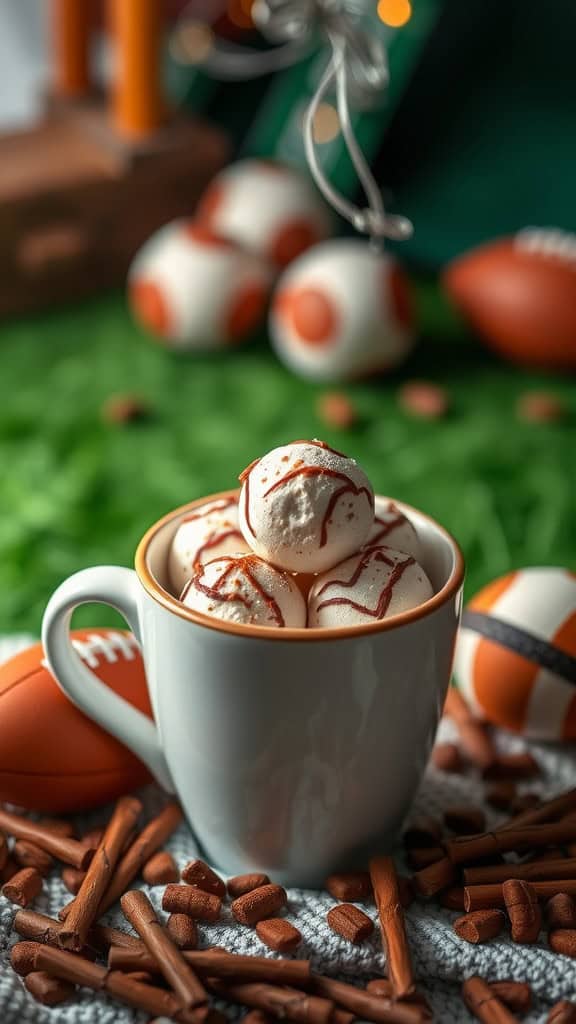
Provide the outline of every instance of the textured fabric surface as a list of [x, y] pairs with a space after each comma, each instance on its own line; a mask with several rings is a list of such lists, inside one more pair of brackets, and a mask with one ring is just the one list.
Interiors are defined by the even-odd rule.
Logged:
[[[464, 942], [453, 933], [451, 923], [457, 915], [417, 901], [407, 912], [407, 929], [419, 986], [427, 995], [434, 1010], [434, 1020], [447, 1024], [472, 1021], [459, 996], [461, 980], [477, 972], [489, 980], [515, 979], [530, 982], [538, 999], [533, 1013], [523, 1019], [529, 1024], [544, 1024], [548, 1007], [559, 998], [576, 998], [576, 962], [554, 955], [542, 944], [526, 947], [513, 944], [508, 938], [477, 947]], [[139, 1024], [147, 1018], [105, 997], [82, 989], [71, 1003], [51, 1010], [40, 1006], [28, 995], [9, 965], [9, 950], [17, 938], [11, 926], [17, 908], [0, 896], [0, 1021], [4, 1024], [27, 1022], [48, 1024]], [[287, 917], [303, 932], [303, 943], [297, 955], [309, 956], [318, 970], [351, 981], [363, 981], [386, 969], [377, 928], [370, 940], [356, 948], [332, 933], [326, 923], [326, 913], [335, 902], [326, 893], [290, 889]], [[413, 814], [440, 815], [448, 806], [482, 802], [482, 785], [474, 776], [449, 776], [429, 769], [414, 805]], [[576, 748], [531, 746], [544, 769], [543, 781], [523, 787], [547, 797], [574, 784], [576, 776]], [[253, 930], [235, 924], [227, 907], [219, 924], [200, 925], [201, 945], [221, 945], [236, 953], [269, 954]], [[43, 893], [33, 906], [37, 911], [56, 917], [59, 909], [71, 897], [55, 874], [45, 882]], [[180, 867], [199, 853], [188, 826], [182, 825], [167, 844]], [[26, 646], [31, 637], [0, 638], [0, 661]], [[147, 813], [152, 814], [162, 799], [154, 787], [148, 787], [143, 795]], [[82, 829], [106, 820], [110, 809], [104, 809], [77, 822]], [[164, 887], [150, 888], [141, 884], [162, 916], [161, 897]], [[112, 911], [106, 921], [129, 930], [119, 911]], [[519, 749], [521, 742], [501, 737], [504, 749]], [[440, 738], [451, 738], [451, 724], [443, 721]], [[375, 907], [364, 907], [375, 921]], [[499, 816], [491, 814], [488, 824], [496, 824]]]

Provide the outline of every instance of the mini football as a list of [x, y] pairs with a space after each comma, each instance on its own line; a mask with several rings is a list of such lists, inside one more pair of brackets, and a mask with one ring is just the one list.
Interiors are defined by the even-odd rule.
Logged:
[[413, 310], [408, 281], [404, 273], [389, 255], [375, 251], [364, 239], [346, 238], [322, 243], [303, 254], [281, 276], [273, 299], [270, 317], [270, 336], [278, 357], [292, 370], [303, 377], [324, 381], [343, 381], [390, 370], [404, 360], [412, 347], [414, 332]]
[[[68, 700], [46, 666], [42, 645], [38, 643], [28, 648], [0, 666], [0, 800], [28, 808], [50, 812], [69, 812], [87, 809], [107, 802], [151, 780], [147, 769], [128, 749], [89, 719]], [[130, 633], [112, 630], [94, 629], [72, 631], [71, 638], [77, 653], [100, 680], [148, 716], [152, 717], [143, 663], [138, 646]]]
[[576, 740], [576, 574], [562, 568], [534, 567], [517, 570], [495, 580], [480, 591], [465, 608], [457, 643], [454, 670], [457, 682], [473, 711], [493, 724], [533, 739], [548, 740]]
[[450, 298], [477, 334], [502, 356], [520, 364], [568, 370], [576, 370], [576, 236], [559, 230], [527, 228], [514, 237], [488, 243], [458, 258], [448, 266], [443, 275], [443, 283]]
[[232, 164], [215, 177], [201, 199], [197, 212], [197, 218], [215, 232], [231, 239], [244, 248], [264, 258], [280, 270], [308, 248], [323, 239], [330, 233], [331, 223], [327, 208], [311, 181], [298, 171], [286, 165], [269, 160], [246, 159]]
[[191, 350], [221, 349], [240, 343], [254, 330], [264, 313], [271, 282], [271, 268], [259, 257], [243, 249], [234, 242], [191, 220], [179, 219], [168, 224], [152, 235], [136, 255], [129, 272], [128, 283], [128, 301], [135, 320], [168, 347]]

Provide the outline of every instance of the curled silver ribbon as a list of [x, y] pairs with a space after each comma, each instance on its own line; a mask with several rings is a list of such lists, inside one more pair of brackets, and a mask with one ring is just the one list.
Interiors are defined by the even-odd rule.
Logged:
[[[236, 80], [254, 78], [291, 66], [310, 54], [324, 41], [329, 44], [330, 54], [327, 66], [305, 113], [303, 126], [305, 154], [311, 175], [326, 201], [358, 231], [368, 235], [378, 244], [384, 239], [403, 240], [412, 236], [413, 226], [407, 218], [386, 213], [380, 190], [355, 136], [350, 111], [350, 103], [365, 106], [386, 88], [389, 78], [387, 56], [383, 44], [360, 24], [364, 12], [362, 0], [256, 0], [252, 10], [254, 24], [274, 48], [266, 52], [219, 41], [201, 62], [202, 69], [221, 79]], [[330, 90], [334, 90], [342, 135], [350, 158], [366, 196], [367, 207], [358, 207], [335, 189], [326, 176], [320, 162], [314, 137], [314, 121], [320, 105]]]

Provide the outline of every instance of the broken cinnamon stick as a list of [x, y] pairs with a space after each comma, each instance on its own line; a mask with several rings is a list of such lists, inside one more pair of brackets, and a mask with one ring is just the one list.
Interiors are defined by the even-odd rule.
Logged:
[[511, 878], [503, 883], [502, 892], [506, 908], [511, 925], [511, 937], [514, 942], [530, 944], [536, 942], [542, 926], [542, 917], [536, 894], [530, 883], [516, 878]]
[[[308, 986], [311, 976], [309, 960], [277, 960], [266, 957], [248, 956], [210, 950], [182, 951], [182, 956], [198, 975], [204, 978], [216, 977], [229, 980], [263, 982], [273, 984], [295, 986]], [[158, 973], [158, 966], [142, 944], [138, 943], [140, 949], [111, 947], [108, 956], [108, 969], [121, 971], [144, 970]]]
[[462, 993], [465, 1004], [473, 1015], [484, 1024], [513, 1024], [517, 1020], [510, 1012], [489, 985], [481, 977], [475, 976], [465, 981], [462, 987]]
[[[47, 944], [54, 947], [58, 947], [58, 937], [63, 926], [62, 922], [31, 910], [26, 909], [17, 911], [13, 923], [14, 929], [22, 938]], [[139, 939], [120, 930], [107, 926], [94, 924], [87, 938], [88, 945], [97, 950], [106, 952], [111, 945], [117, 947], [128, 947], [141, 949], [142, 945]]]
[[29, 841], [56, 858], [77, 868], [86, 869], [92, 858], [94, 851], [75, 840], [59, 834], [48, 827], [33, 822], [0, 808], [0, 829], [17, 839]]
[[505, 916], [500, 910], [490, 910], [486, 909], [469, 913], [457, 919], [453, 925], [454, 931], [459, 937], [472, 944], [478, 944], [490, 941], [501, 934], [505, 926]]
[[11, 902], [16, 904], [24, 908], [36, 898], [42, 890], [42, 878], [38, 872], [33, 868], [22, 868], [13, 875], [11, 879], [2, 886], [2, 895]]
[[74, 986], [67, 982], [51, 976], [43, 971], [34, 971], [27, 975], [24, 980], [25, 987], [37, 1002], [46, 1006], [53, 1007], [69, 1000], [74, 994]]
[[231, 910], [234, 917], [239, 923], [251, 926], [268, 917], [276, 916], [278, 911], [282, 909], [287, 903], [287, 895], [284, 888], [275, 884], [269, 884], [253, 890], [234, 900], [231, 906]]
[[184, 913], [196, 920], [215, 922], [220, 916], [222, 904], [220, 898], [212, 894], [188, 885], [169, 884], [165, 889], [162, 900], [162, 908], [171, 913]]
[[504, 831], [495, 830], [470, 837], [461, 837], [449, 840], [444, 844], [449, 859], [455, 865], [470, 863], [497, 853], [513, 852], [539, 848], [576, 838], [576, 820], [563, 820], [543, 824], [519, 826], [513, 829], [509, 828]]
[[113, 877], [114, 870], [119, 859], [126, 840], [135, 827], [142, 809], [141, 801], [131, 797], [124, 797], [119, 799], [101, 842], [87, 871], [73, 906], [66, 919], [65, 926], [60, 932], [59, 941], [61, 946], [72, 951], [78, 951], [84, 946], [88, 932], [98, 913], [100, 902]]
[[372, 994], [368, 991], [349, 984], [319, 975], [313, 975], [313, 986], [315, 992], [352, 1012], [356, 1018], [384, 1024], [395, 1022], [399, 1024], [423, 1024], [431, 1019], [431, 1015], [427, 1007], [423, 1004], [403, 1002], [394, 1004], [391, 999], [384, 996]]
[[554, 896], [547, 902], [545, 910], [546, 923], [549, 929], [552, 930], [563, 928], [570, 929], [576, 929], [576, 903], [573, 897], [563, 892]]
[[21, 867], [32, 867], [43, 877], [49, 874], [54, 866], [54, 862], [53, 858], [36, 844], [23, 840], [16, 840], [12, 848], [12, 856], [16, 862]]
[[124, 894], [121, 899], [122, 911], [142, 939], [148, 951], [155, 961], [160, 971], [179, 997], [185, 1007], [190, 1008], [202, 1005], [208, 1001], [207, 993], [196, 974], [187, 962], [167, 931], [162, 927], [150, 902], [144, 892], [133, 890]]
[[570, 859], [533, 861], [513, 865], [509, 863], [466, 868], [463, 872], [464, 885], [470, 886], [488, 884], [495, 882], [503, 882], [512, 877], [528, 881], [545, 880], [551, 880], [559, 878], [569, 878], [576, 879], [576, 858]]
[[169, 852], [163, 850], [156, 853], [147, 861], [142, 870], [142, 876], [147, 885], [153, 886], [164, 885], [178, 881], [179, 873], [175, 860]]
[[192, 918], [184, 914], [171, 914], [166, 924], [167, 929], [177, 947], [182, 950], [192, 950], [196, 949], [198, 942], [198, 932], [196, 924]]
[[203, 861], [198, 858], [186, 864], [182, 871], [181, 876], [182, 880], [187, 884], [191, 885], [217, 896], [222, 900], [226, 894], [226, 886], [222, 879]]
[[235, 876], [229, 879], [227, 885], [228, 894], [233, 899], [262, 886], [270, 884], [270, 880], [269, 876], [263, 873], [251, 873]]
[[271, 949], [282, 954], [292, 953], [302, 942], [302, 934], [296, 927], [286, 920], [281, 918], [269, 918], [256, 923], [256, 932], [261, 941]]
[[123, 856], [118, 865], [109, 886], [100, 902], [98, 909], [97, 917], [101, 916], [120, 898], [140, 872], [143, 866], [158, 849], [162, 847], [178, 826], [182, 819], [182, 812], [178, 804], [174, 802], [169, 802], [158, 815], [147, 824], [136, 838]]
[[498, 982], [490, 982], [490, 987], [493, 992], [505, 1005], [509, 1010], [522, 1015], [526, 1014], [531, 1009], [532, 1003], [532, 990], [529, 984], [524, 982], [504, 981]]
[[371, 859], [369, 867], [380, 922], [389, 978], [392, 983], [395, 997], [401, 999], [412, 993], [415, 987], [412, 964], [406, 934], [403, 908], [401, 902], [396, 871], [392, 857], [382, 856]]
[[[341, 902], [359, 902], [373, 899], [372, 886], [368, 872], [358, 871], [356, 872], [344, 872], [332, 875], [327, 878], [324, 884], [325, 889], [337, 900]], [[230, 892], [230, 881], [228, 887]]]
[[11, 952], [11, 962], [17, 973], [30, 973], [34, 971], [45, 971], [52, 976], [97, 991], [104, 991], [132, 1008], [141, 1010], [150, 1015], [172, 1018], [182, 1024], [210, 1024], [212, 1018], [209, 1009], [205, 1014], [198, 1010], [186, 1010], [171, 993], [151, 985], [135, 981], [118, 972], [109, 972], [106, 968], [86, 960], [70, 952], [32, 942], [16, 943]]
[[551, 931], [548, 935], [548, 942], [550, 947], [554, 952], [576, 959], [576, 929], [557, 929]]
[[[502, 884], [494, 883], [485, 885], [464, 887], [464, 899], [466, 911], [499, 907], [504, 907]], [[576, 897], [576, 880], [559, 879], [547, 881], [533, 881], [532, 887], [538, 899], [547, 899], [560, 893], [565, 893]], [[512, 872], [515, 866], [511, 865]]]
[[276, 1017], [293, 1021], [297, 1024], [330, 1024], [334, 1008], [334, 1002], [288, 987], [282, 987], [261, 983], [229, 984], [213, 978], [209, 980], [209, 986], [217, 995], [234, 1002], [270, 1013]]

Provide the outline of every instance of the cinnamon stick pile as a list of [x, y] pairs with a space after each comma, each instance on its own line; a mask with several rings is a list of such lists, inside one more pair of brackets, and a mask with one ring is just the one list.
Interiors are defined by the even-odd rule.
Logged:
[[[220, 920], [225, 900], [230, 899], [230, 911], [240, 927], [254, 928], [264, 945], [278, 953], [293, 953], [303, 943], [299, 930], [283, 915], [287, 905], [287, 892], [263, 874], [237, 876], [226, 883], [200, 859], [179, 869], [163, 845], [182, 819], [179, 807], [171, 802], [140, 831], [141, 804], [133, 797], [119, 799], [106, 829], [75, 838], [66, 824], [52, 820], [39, 824], [0, 810], [0, 854], [4, 882], [2, 894], [19, 905], [13, 925], [21, 940], [12, 947], [11, 962], [32, 997], [50, 1007], [74, 998], [77, 987], [101, 991], [133, 1008], [186, 1024], [216, 1024], [224, 1018], [212, 1005], [214, 998], [241, 1004], [257, 1017], [252, 1024], [266, 1024], [276, 1017], [302, 1024], [350, 1024], [356, 1017], [382, 1024], [424, 1024], [432, 1018], [424, 998], [416, 992], [403, 918], [407, 879], [399, 879], [391, 858], [375, 858], [367, 872], [333, 876], [326, 884], [339, 901], [327, 915], [333, 929], [350, 942], [363, 941], [374, 928], [372, 919], [357, 906], [355, 901], [376, 899], [391, 975], [364, 989], [313, 973], [308, 959], [275, 959], [265, 956], [241, 956], [216, 947], [198, 950], [197, 921], [209, 925]], [[28, 908], [42, 889], [42, 877], [57, 866], [76, 896], [53, 919]], [[150, 885], [163, 885], [162, 908], [169, 915], [166, 921], [157, 913], [145, 893], [132, 885], [140, 875]], [[100, 924], [101, 916], [119, 901], [127, 929], [119, 929]], [[22, 855], [28, 860], [24, 868], [17, 859]], [[28, 845], [23, 853], [16, 848], [22, 842]]]
[[[302, 934], [287, 918], [288, 893], [265, 874], [254, 873], [224, 880], [200, 859], [180, 869], [164, 846], [183, 816], [173, 801], [141, 828], [142, 806], [133, 796], [119, 799], [107, 827], [76, 837], [70, 824], [52, 819], [36, 823], [0, 808], [0, 878], [3, 895], [19, 906], [13, 925], [21, 940], [11, 950], [12, 965], [33, 998], [50, 1007], [74, 998], [78, 986], [101, 992], [147, 1014], [189, 1024], [219, 1024], [224, 1015], [213, 1007], [214, 998], [245, 1006], [248, 1024], [268, 1024], [275, 1017], [301, 1024], [351, 1024], [356, 1018], [382, 1024], [424, 1024], [433, 1017], [424, 997], [417, 991], [403, 911], [414, 899], [433, 900], [457, 912], [453, 930], [461, 941], [476, 944], [493, 941], [507, 933], [515, 943], [536, 943], [545, 932], [550, 950], [576, 958], [576, 788], [544, 802], [528, 792], [519, 796], [515, 783], [537, 773], [538, 767], [530, 755], [498, 756], [489, 733], [470, 716], [459, 697], [451, 696], [447, 708], [458, 724], [460, 743], [435, 760], [439, 770], [462, 771], [468, 763], [480, 768], [486, 784], [486, 801], [508, 817], [488, 831], [483, 809], [471, 806], [447, 808], [441, 821], [429, 817], [412, 823], [404, 834], [406, 858], [414, 873], [411, 878], [399, 875], [391, 856], [374, 857], [367, 870], [334, 874], [324, 884], [333, 901], [325, 922], [343, 941], [357, 944], [374, 940], [374, 917], [358, 904], [375, 905], [388, 974], [360, 988], [313, 972], [308, 958], [291, 958], [302, 947]], [[533, 996], [528, 984], [518, 981], [493, 982], [473, 976], [463, 984], [462, 995], [467, 1008], [481, 1021], [507, 1024], [528, 1011]], [[239, 928], [253, 928], [264, 947], [291, 959], [238, 955], [217, 947], [199, 949], [198, 923], [207, 929], [221, 919], [226, 903]], [[44, 877], [57, 869], [74, 898], [53, 919], [28, 908], [42, 891]], [[140, 877], [150, 886], [163, 886], [161, 915], [135, 883]], [[563, 1001], [551, 1010], [549, 1023], [575, 1020], [576, 1007]], [[100, 923], [101, 916], [118, 903], [127, 923], [121, 930]]]

